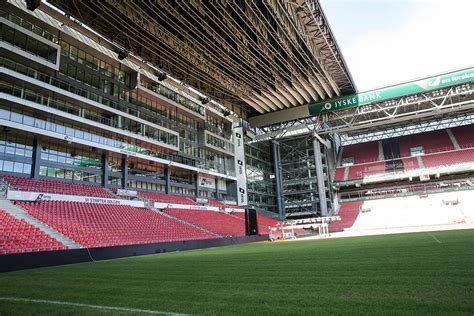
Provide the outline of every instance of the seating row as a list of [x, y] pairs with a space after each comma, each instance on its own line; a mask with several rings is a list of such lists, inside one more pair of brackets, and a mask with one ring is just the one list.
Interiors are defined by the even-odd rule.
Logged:
[[26, 177], [9, 175], [2, 175], [3, 180], [9, 184], [10, 188], [21, 191], [37, 192], [59, 194], [85, 196], [108, 198], [114, 198], [114, 195], [104, 189], [104, 186], [82, 183], [67, 182], [47, 179], [34, 179]]

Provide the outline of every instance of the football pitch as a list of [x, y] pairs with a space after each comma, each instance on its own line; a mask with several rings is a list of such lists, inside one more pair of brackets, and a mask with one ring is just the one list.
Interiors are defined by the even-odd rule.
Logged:
[[153, 255], [5, 273], [0, 274], [0, 315], [148, 315], [152, 314], [249, 315], [315, 315], [334, 314], [385, 315], [474, 315], [474, 230], [447, 231], [318, 240], [304, 240], [271, 243], [264, 242], [209, 249]]

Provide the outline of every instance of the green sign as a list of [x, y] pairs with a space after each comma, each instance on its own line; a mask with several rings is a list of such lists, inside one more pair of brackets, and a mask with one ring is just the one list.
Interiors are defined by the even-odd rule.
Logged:
[[81, 166], [87, 166], [96, 165], [100, 163], [101, 162], [97, 159], [88, 157], [85, 157], [79, 160], [75, 160], [74, 162], [74, 165]]
[[316, 103], [308, 105], [310, 115], [317, 115], [321, 113], [329, 112], [337, 110], [343, 110], [351, 108], [370, 104], [404, 96], [438, 89], [455, 85], [474, 81], [474, 68], [467, 69], [442, 75], [402, 84], [395, 86], [380, 89], [339, 98]]

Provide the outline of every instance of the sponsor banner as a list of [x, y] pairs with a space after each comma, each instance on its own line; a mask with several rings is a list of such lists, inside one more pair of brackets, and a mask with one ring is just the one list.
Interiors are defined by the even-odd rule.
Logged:
[[198, 174], [198, 183], [200, 187], [215, 189], [215, 177]]
[[248, 205], [247, 184], [244, 143], [243, 129], [242, 127], [238, 127], [233, 130], [233, 134], [235, 153], [235, 166], [237, 182], [237, 205], [242, 206]]
[[245, 212], [245, 210], [244, 209], [236, 208], [225, 208], [225, 212]]
[[317, 115], [321, 113], [329, 112], [337, 110], [341, 110], [370, 104], [404, 96], [443, 88], [451, 86], [474, 81], [474, 68], [467, 69], [429, 78], [371, 91], [348, 96], [326, 101], [316, 103], [307, 105], [310, 115]]
[[154, 202], [154, 208], [158, 209], [173, 208], [185, 209], [194, 210], [204, 210], [215, 211], [219, 211], [219, 207], [206, 206], [194, 205], [174, 204], [158, 202]]
[[7, 199], [11, 200], [26, 201], [70, 201], [75, 202], [94, 203], [114, 205], [129, 205], [133, 207], [144, 207], [144, 201], [136, 201], [116, 199], [102, 198], [95, 197], [77, 196], [71, 195], [53, 194], [37, 192], [27, 192], [21, 191], [9, 190], [7, 194]]
[[136, 190], [118, 189], [117, 190], [116, 194], [120, 196], [138, 197], [138, 192]]

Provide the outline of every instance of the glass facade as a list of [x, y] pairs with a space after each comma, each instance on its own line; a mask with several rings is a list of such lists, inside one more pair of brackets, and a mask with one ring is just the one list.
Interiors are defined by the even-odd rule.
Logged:
[[57, 49], [25, 34], [25, 33], [15, 29], [7, 25], [2, 23], [0, 26], [0, 40], [8, 43], [18, 48], [31, 54], [39, 57], [51, 63], [56, 64], [57, 60]]
[[271, 149], [271, 145], [269, 141], [253, 142], [247, 137], [245, 137], [245, 156], [246, 164], [247, 186], [249, 204], [257, 208], [262, 208], [277, 213], [276, 202], [276, 189], [273, 159]]
[[[53, 178], [65, 181], [85, 182], [145, 190], [174, 193], [188, 196], [224, 197], [235, 200], [236, 193], [228, 192], [221, 188], [221, 194], [217, 196], [215, 190], [196, 190], [196, 179], [199, 174], [209, 171], [219, 174], [222, 180], [235, 175], [232, 136], [232, 122], [214, 113], [208, 115], [206, 108], [197, 100], [169, 82], [157, 82], [138, 73], [138, 69], [144, 65], [134, 65], [132, 60], [120, 61], [106, 53], [107, 47], [96, 50], [100, 43], [90, 45], [83, 41], [84, 34], [75, 37], [74, 31], [66, 33], [34, 16], [8, 3], [0, 9], [0, 16], [8, 20], [0, 26], [0, 41], [11, 44], [0, 58], [0, 67], [8, 72], [0, 84], [3, 99], [0, 108], [0, 118], [8, 130], [0, 144], [0, 172], [27, 174], [37, 178]], [[60, 66], [58, 72], [45, 66], [41, 59]], [[163, 159], [169, 163], [158, 163], [155, 158]], [[209, 135], [205, 140], [200, 137], [205, 134]], [[146, 73], [154, 73], [150, 67]], [[34, 38], [30, 31], [39, 36]]]

